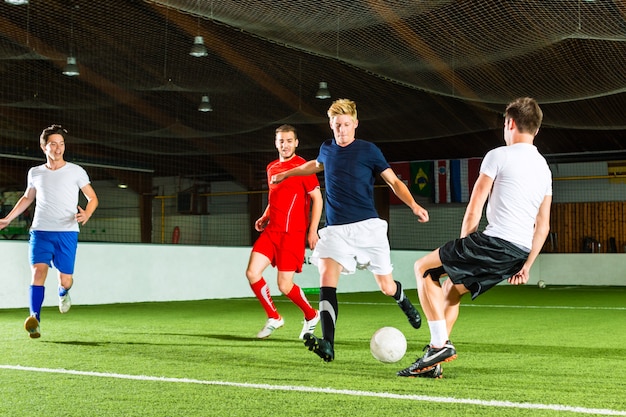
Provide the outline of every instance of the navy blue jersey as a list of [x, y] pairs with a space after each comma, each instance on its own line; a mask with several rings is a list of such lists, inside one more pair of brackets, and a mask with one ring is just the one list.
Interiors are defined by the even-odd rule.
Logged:
[[324, 173], [326, 192], [325, 204], [327, 225], [338, 225], [347, 224], [378, 217], [374, 204], [373, 189], [375, 181], [375, 176], [390, 167], [379, 148], [372, 143], [357, 139], [347, 146], [343, 147], [337, 145], [334, 139], [328, 139], [321, 146], [317, 161], [324, 166]]

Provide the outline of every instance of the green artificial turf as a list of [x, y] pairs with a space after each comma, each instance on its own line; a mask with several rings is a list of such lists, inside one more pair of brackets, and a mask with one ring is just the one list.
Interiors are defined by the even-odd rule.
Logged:
[[[473, 301], [465, 299], [451, 339], [458, 350], [458, 360], [444, 364], [444, 379], [400, 378], [394, 372], [411, 364], [429, 341], [428, 325], [414, 331], [393, 301], [379, 293], [340, 294], [334, 362], [326, 363], [307, 350], [298, 339], [302, 318], [300, 311], [282, 296], [274, 299], [287, 324], [264, 341], [254, 338], [266, 319], [256, 298], [89, 306], [74, 305], [69, 313], [62, 316], [56, 309], [46, 308], [42, 314], [42, 338], [31, 341], [22, 327], [27, 310], [0, 310], [0, 416], [328, 416], [555, 416], [584, 414], [626, 415], [626, 287], [514, 287], [501, 285]], [[405, 358], [396, 364], [382, 364], [369, 353], [369, 340], [374, 331], [383, 326], [395, 326], [407, 336], [409, 348]], [[418, 305], [416, 293], [409, 291], [410, 298]], [[309, 295], [314, 306], [318, 296]]]

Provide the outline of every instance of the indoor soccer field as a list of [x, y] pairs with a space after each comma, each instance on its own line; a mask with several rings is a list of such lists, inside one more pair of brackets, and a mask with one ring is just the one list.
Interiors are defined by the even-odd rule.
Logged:
[[[399, 378], [394, 373], [414, 361], [428, 342], [428, 328], [412, 329], [392, 300], [379, 293], [339, 294], [339, 312], [334, 361], [326, 364], [298, 341], [302, 318], [296, 307], [281, 297], [274, 299], [287, 324], [263, 341], [254, 337], [265, 321], [262, 309], [254, 298], [176, 302], [81, 306], [79, 299], [66, 316], [51, 307], [43, 309], [41, 339], [31, 340], [22, 327], [27, 310], [0, 310], [0, 416], [441, 416], [537, 416], [626, 415], [626, 287], [514, 287], [502, 284], [472, 302], [469, 298], [462, 304], [460, 317], [451, 338], [458, 351], [458, 359], [443, 366], [443, 379]], [[408, 338], [408, 353], [398, 364], [378, 363], [369, 352], [369, 338], [382, 326], [398, 327]], [[417, 305], [414, 290], [407, 292]]]

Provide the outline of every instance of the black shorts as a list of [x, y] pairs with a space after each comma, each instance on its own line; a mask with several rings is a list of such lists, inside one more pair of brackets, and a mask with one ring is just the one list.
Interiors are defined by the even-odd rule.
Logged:
[[465, 237], [448, 242], [441, 247], [439, 252], [443, 267], [427, 270], [425, 276], [430, 274], [432, 279], [438, 281], [441, 275], [447, 274], [453, 283], [462, 284], [470, 291], [473, 299], [485, 292], [497, 284], [509, 278], [519, 272], [523, 266], [529, 254], [528, 252], [505, 240], [485, 235], [481, 232], [476, 232]]

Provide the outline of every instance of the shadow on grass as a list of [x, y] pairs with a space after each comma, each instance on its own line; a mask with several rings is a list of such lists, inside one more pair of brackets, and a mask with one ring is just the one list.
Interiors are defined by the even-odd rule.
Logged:
[[[265, 343], [269, 342], [276, 343], [293, 343], [294, 339], [271, 338], [263, 339], [259, 339], [255, 337], [247, 337], [229, 334], [204, 334], [182, 333], [144, 333], [145, 336], [154, 336], [185, 337], [189, 337], [200, 338], [210, 340], [217, 340], [243, 342], [253, 342]], [[41, 343], [63, 345], [84, 346], [99, 347], [111, 345], [152, 345], [159, 346], [167, 345], [176, 346], [189, 344], [183, 340], [179, 343], [159, 343], [128, 341], [80, 341], [74, 340], [60, 341], [42, 340]], [[136, 336], [137, 332], [132, 334]]]

